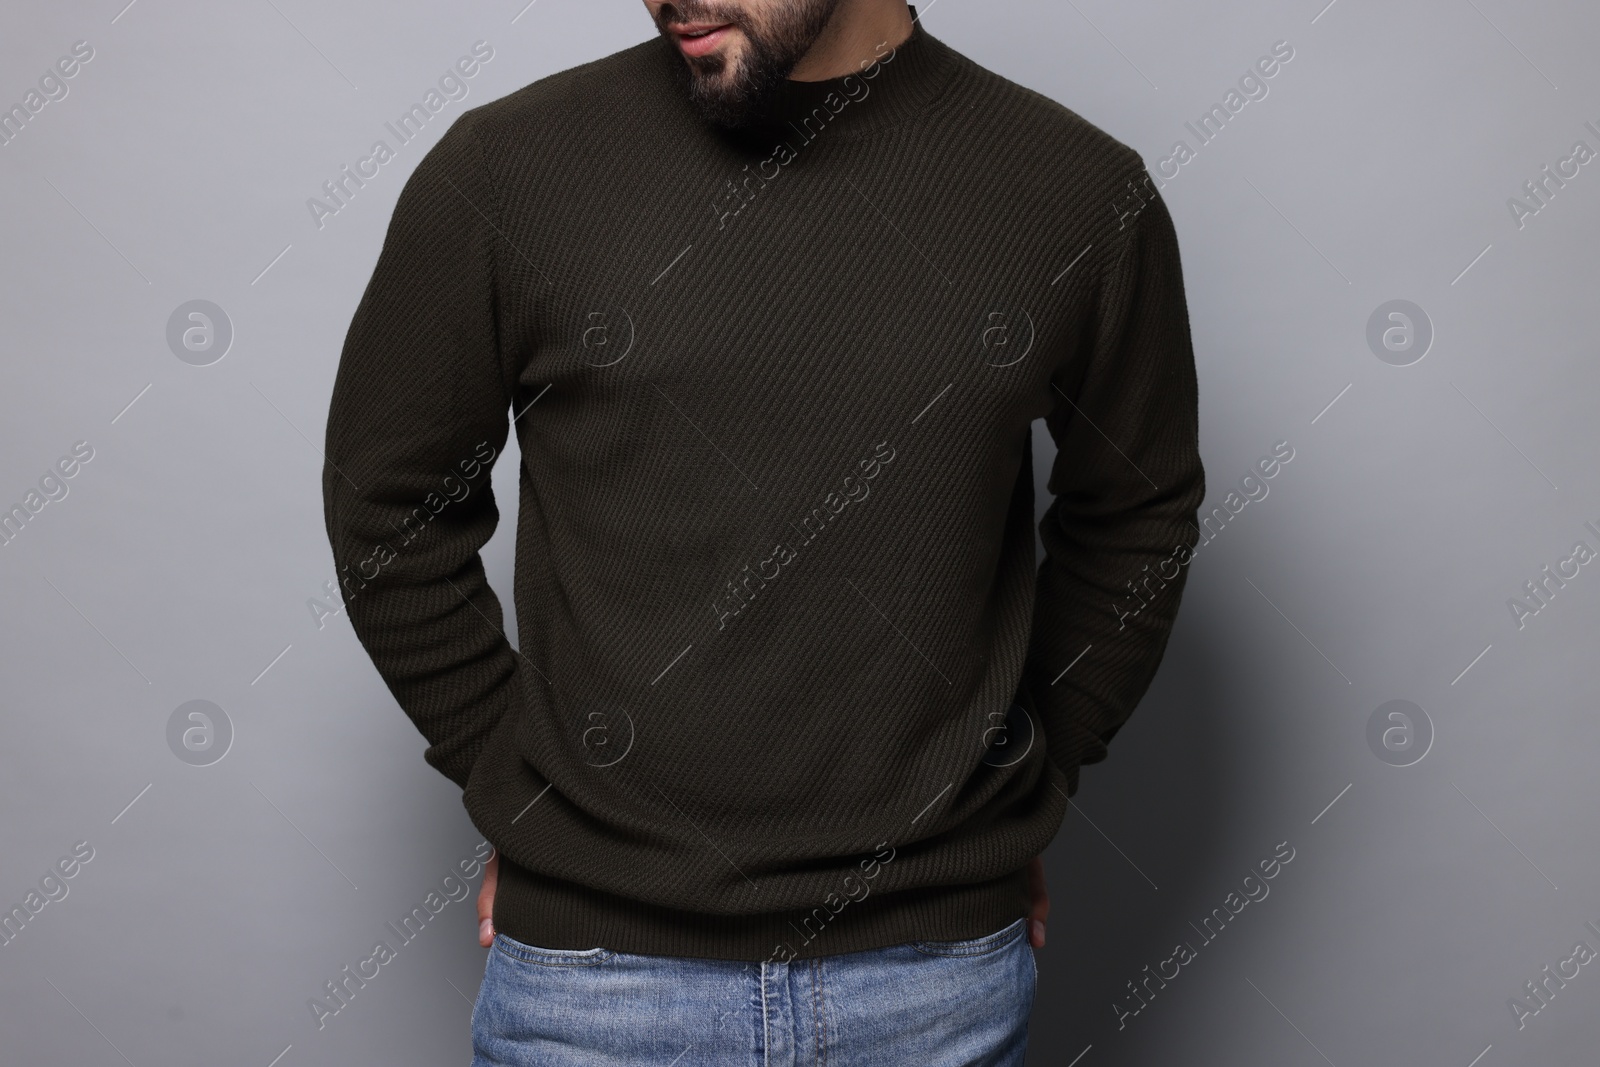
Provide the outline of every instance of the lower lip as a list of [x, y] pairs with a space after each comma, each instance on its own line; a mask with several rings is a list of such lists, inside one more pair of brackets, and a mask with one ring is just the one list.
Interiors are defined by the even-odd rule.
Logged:
[[699, 56], [709, 53], [719, 46], [731, 30], [732, 26], [723, 26], [707, 34], [697, 37], [688, 37], [681, 34], [676, 35], [680, 49], [685, 54], [691, 56]]

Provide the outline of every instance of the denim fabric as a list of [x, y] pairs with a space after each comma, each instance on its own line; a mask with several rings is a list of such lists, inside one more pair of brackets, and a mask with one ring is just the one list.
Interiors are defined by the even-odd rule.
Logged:
[[638, 955], [605, 949], [557, 950], [528, 946], [497, 933], [472, 1015], [473, 1067], [898, 1067], [1022, 1067], [1038, 971], [1023, 918], [994, 933], [963, 941], [914, 942], [873, 950], [776, 963]]

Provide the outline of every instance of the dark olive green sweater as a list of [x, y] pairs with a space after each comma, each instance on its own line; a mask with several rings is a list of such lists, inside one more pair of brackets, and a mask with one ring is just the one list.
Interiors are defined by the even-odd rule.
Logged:
[[[499, 932], [532, 945], [749, 960], [788, 959], [991, 933], [1027, 911], [1026, 866], [1056, 835], [1083, 763], [1097, 762], [1150, 683], [1177, 609], [1204, 478], [1198, 455], [1195, 378], [1175, 227], [1136, 153], [1068, 109], [979, 66], [917, 26], [856, 76], [787, 86], [763, 126], [735, 138], [701, 122], [686, 97], [683, 58], [660, 36], [462, 113], [408, 179], [342, 350], [326, 428], [325, 518], [351, 623], [378, 670], [503, 862], [493, 919]], [[514, 587], [520, 650], [511, 647], [478, 553], [499, 522], [488, 473], [513, 427], [521, 450]], [[1037, 561], [1030, 423], [1043, 417], [1058, 447]]]

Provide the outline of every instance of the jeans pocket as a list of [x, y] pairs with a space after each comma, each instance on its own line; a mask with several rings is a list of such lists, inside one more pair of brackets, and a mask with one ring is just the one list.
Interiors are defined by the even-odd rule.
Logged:
[[990, 934], [968, 939], [949, 941], [914, 941], [910, 944], [917, 951], [930, 956], [953, 957], [968, 957], [985, 955], [999, 951], [1015, 943], [1026, 931], [1026, 918], [1019, 918], [1000, 930]]
[[617, 954], [615, 950], [599, 947], [588, 949], [557, 949], [532, 946], [513, 939], [502, 933], [496, 933], [494, 937], [494, 949], [503, 955], [520, 962], [559, 967], [578, 967], [599, 965]]

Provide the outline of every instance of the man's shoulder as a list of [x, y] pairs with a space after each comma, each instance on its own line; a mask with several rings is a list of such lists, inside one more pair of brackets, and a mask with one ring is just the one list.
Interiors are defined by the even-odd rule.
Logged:
[[957, 140], [967, 146], [956, 165], [964, 167], [982, 166], [991, 204], [1018, 225], [1049, 226], [1102, 247], [1113, 256], [1118, 246], [1114, 239], [1160, 194], [1139, 151], [1064, 103], [958, 53], [958, 68], [952, 83], [962, 86], [942, 107], [941, 123], [965, 126]]
[[1075, 184], [1117, 189], [1130, 180], [1137, 182], [1146, 170], [1141, 153], [1070, 107], [1053, 98], [997, 72], [958, 52], [958, 61], [965, 69], [975, 89], [968, 97], [966, 108], [957, 103], [953, 110], [962, 113], [994, 135], [1003, 136], [1008, 155], [1024, 166], [1044, 168], [1058, 177], [1071, 180]]
[[548, 136], [565, 128], [591, 127], [611, 110], [637, 107], [648, 94], [661, 91], [664, 70], [661, 38], [655, 36], [596, 59], [551, 73], [501, 97], [468, 110], [473, 125], [483, 131], [506, 132], [533, 125]]

